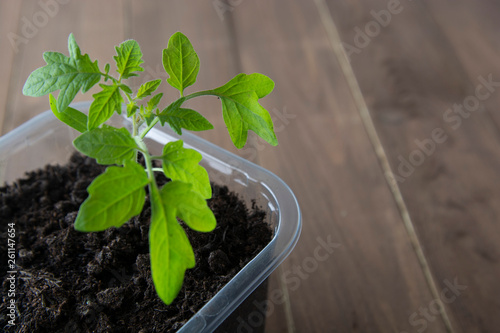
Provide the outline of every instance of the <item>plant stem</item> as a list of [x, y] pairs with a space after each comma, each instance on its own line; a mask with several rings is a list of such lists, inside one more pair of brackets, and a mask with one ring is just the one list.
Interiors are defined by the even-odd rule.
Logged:
[[213, 91], [211, 90], [203, 90], [205, 91], [201, 91], [190, 94], [184, 97], [185, 99], [185, 101], [196, 97], [207, 95], [215, 95]]
[[135, 115], [136, 114], [132, 115], [132, 120], [133, 130], [132, 135], [133, 137], [137, 136], [138, 133], [137, 128], [138, 127], [137, 120]]
[[158, 123], [159, 119], [157, 116], [153, 121], [146, 129], [142, 131], [140, 135], [139, 134], [140, 139], [143, 139], [152, 128]]
[[150, 159], [155, 160], [162, 160], [163, 156], [164, 155], [154, 155], [150, 157], [152, 158]]
[[[137, 137], [137, 127], [138, 127], [136, 123], [135, 115], [133, 115], [132, 118], [133, 130], [132, 135], [133, 137]], [[134, 161], [138, 162], [138, 153], [139, 152], [135, 151], [134, 156]]]
[[111, 80], [112, 82], [116, 84], [117, 83], [119, 83], [119, 81], [118, 81], [113, 77], [108, 74], [104, 73], [101, 72], [100, 74], [106, 78]]
[[135, 137], [136, 142], [141, 150], [141, 152], [143, 155], [145, 159], [146, 168], [148, 175], [148, 177], [151, 183], [156, 183], [154, 176], [154, 169], [152, 163], [151, 155], [150, 155], [147, 147], [143, 140], [137, 137]]

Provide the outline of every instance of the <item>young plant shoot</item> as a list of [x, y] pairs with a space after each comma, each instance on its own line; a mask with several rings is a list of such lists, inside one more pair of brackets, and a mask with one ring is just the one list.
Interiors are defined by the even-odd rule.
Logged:
[[[82, 153], [97, 160], [98, 164], [109, 165], [104, 173], [97, 177], [88, 188], [89, 195], [80, 208], [74, 224], [75, 229], [84, 232], [101, 231], [111, 227], [119, 227], [142, 211], [146, 196], [145, 186], [149, 188], [152, 212], [149, 237], [152, 278], [158, 295], [166, 304], [170, 304], [180, 291], [186, 270], [195, 266], [194, 253], [186, 234], [177, 219], [181, 219], [191, 229], [207, 233], [215, 228], [216, 220], [206, 201], [212, 196], [208, 173], [199, 163], [203, 157], [195, 150], [184, 148], [182, 140], [166, 143], [161, 156], [152, 156], [143, 140], [156, 123], [167, 124], [181, 136], [182, 129], [197, 131], [213, 129], [213, 125], [197, 111], [183, 107], [184, 102], [193, 98], [205, 95], [217, 96], [221, 101], [223, 118], [232, 141], [237, 148], [242, 148], [247, 140], [247, 133], [250, 129], [272, 145], [278, 145], [270, 115], [259, 103], [259, 99], [269, 94], [274, 89], [274, 81], [262, 74], [239, 74], [224, 85], [214, 89], [185, 94], [185, 89], [195, 83], [200, 65], [199, 58], [187, 37], [178, 31], [170, 38], [167, 48], [163, 50], [163, 66], [169, 76], [167, 83], [178, 90], [181, 96], [163, 108], [158, 107], [163, 99], [163, 93], [155, 93], [163, 80], [159, 79], [143, 83], [135, 93], [124, 81], [144, 71], [141, 48], [135, 40], [127, 40], [116, 47], [115, 63], [117, 75], [110, 75], [110, 64], [106, 64], [102, 72], [98, 63], [82, 52], [71, 33], [68, 40], [69, 56], [56, 52], [44, 52], [43, 57], [47, 64], [31, 73], [24, 86], [23, 94], [36, 97], [49, 94], [50, 108], [58, 119], [81, 133], [73, 142], [76, 149]], [[84, 93], [102, 81], [99, 92], [95, 93], [87, 115], [69, 106], [80, 89]], [[119, 114], [125, 111], [132, 124], [130, 131], [125, 128], [116, 128], [105, 124], [115, 112]], [[172, 180], [159, 189], [153, 172], [162, 172]], [[145, 168], [137, 162], [139, 152], [144, 157]], [[153, 160], [159, 160], [163, 168], [153, 168]], [[51, 94], [59, 89], [57, 99]]]

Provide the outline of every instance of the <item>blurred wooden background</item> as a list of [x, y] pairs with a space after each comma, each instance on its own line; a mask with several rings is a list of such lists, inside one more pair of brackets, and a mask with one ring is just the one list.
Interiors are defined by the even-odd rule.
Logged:
[[[33, 1], [0, 1], [0, 134], [4, 134], [48, 108], [48, 98], [25, 98], [20, 91], [29, 73], [44, 64], [41, 53], [49, 49], [67, 53], [67, 36], [73, 31], [81, 49], [102, 65], [113, 62], [114, 46], [131, 37], [138, 41], [144, 54], [145, 70], [142, 82], [158, 77], [167, 78], [161, 66], [161, 53], [171, 34], [180, 30], [190, 38], [201, 59], [200, 78], [193, 89], [209, 89], [223, 84], [239, 72], [268, 74], [276, 83], [275, 91], [262, 101], [273, 117], [280, 145], [276, 148], [264, 145], [252, 135], [249, 145], [238, 154], [273, 171], [294, 190], [303, 211], [303, 233], [295, 250], [271, 277], [271, 291], [287, 296], [270, 304], [266, 327], [267, 332], [499, 332], [500, 323], [500, 59], [500, 2], [492, 0], [474, 1], [359, 0], [355, 1], [314, 0], [104, 1], [45, 0]], [[203, 98], [190, 104], [219, 128], [224, 127], [217, 99]], [[202, 136], [223, 147], [235, 151], [225, 131], [209, 131]], [[259, 316], [248, 318], [242, 332], [252, 331]], [[88, 100], [91, 95], [78, 95], [77, 100]], [[176, 93], [162, 84], [168, 96]]]

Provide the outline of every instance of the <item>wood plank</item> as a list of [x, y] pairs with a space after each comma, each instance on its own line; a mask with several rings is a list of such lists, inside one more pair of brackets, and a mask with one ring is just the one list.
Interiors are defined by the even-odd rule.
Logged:
[[[494, 58], [498, 37], [489, 31], [494, 23], [497, 32], [499, 23], [486, 15], [488, 24], [483, 25], [482, 11], [494, 9], [493, 2], [474, 4], [464, 1], [448, 6], [427, 2], [400, 2], [400, 13], [394, 14], [389, 22], [351, 57], [351, 62], [394, 171], [400, 178], [399, 186], [433, 272], [439, 291], [447, 292], [455, 280], [461, 287], [447, 300], [443, 298], [454, 332], [495, 332], [500, 324], [500, 318], [496, 315], [500, 308], [495, 296], [500, 294], [497, 278], [500, 274], [499, 253], [500, 227], [498, 223], [500, 208], [495, 204], [500, 198], [500, 177], [498, 173], [500, 162], [498, 126], [491, 120], [498, 106], [498, 93], [480, 105], [479, 110], [466, 117], [455, 114], [452, 122], [449, 109], [471, 100], [480, 84], [479, 76], [486, 78], [489, 73], [499, 73], [500, 65]], [[340, 30], [343, 42], [355, 46], [356, 32], [370, 24], [373, 30], [375, 19], [370, 11], [388, 10], [388, 1], [362, 1], [353, 6], [334, 1], [328, 1], [331, 13]], [[441, 128], [446, 139], [439, 143], [433, 142], [432, 132]], [[416, 141], [427, 142], [427, 151], [419, 147]], [[402, 159], [413, 161], [413, 165], [403, 167]]]
[[[499, 64], [500, 54], [500, 39], [497, 32], [499, 28], [498, 17], [500, 5], [497, 1], [486, 1], [470, 3], [466, 1], [453, 2], [449, 1], [441, 2], [426, 1], [427, 7], [442, 30], [445, 37], [464, 67], [464, 71], [470, 81], [476, 82], [479, 76], [487, 77], [491, 74], [493, 81], [497, 83], [493, 88], [495, 91], [482, 101], [484, 111], [488, 113], [499, 129], [500, 127], [500, 115], [498, 111], [500, 103], [500, 95], [498, 91], [498, 83], [500, 79], [500, 68]], [[463, 29], [456, 27], [458, 22], [467, 29]], [[442, 15], [446, 11], [447, 15]]]
[[[122, 2], [117, 0], [102, 2], [94, 0], [80, 3], [72, 1], [65, 4], [60, 4], [56, 7], [45, 8], [41, 6], [39, 2], [23, 1], [20, 16], [26, 18], [25, 25], [33, 24], [35, 28], [27, 43], [21, 46], [13, 64], [14, 69], [10, 83], [11, 92], [9, 96], [5, 119], [3, 124], [2, 133], [6, 133], [38, 114], [49, 109], [48, 98], [33, 98], [22, 95], [22, 88], [26, 79], [33, 70], [44, 65], [42, 54], [48, 50], [56, 50], [67, 55], [67, 38], [72, 31], [83, 52], [98, 60], [102, 68], [105, 62], [113, 62], [114, 47], [123, 39], [123, 23]], [[90, 100], [92, 95], [98, 88], [94, 88], [86, 95], [78, 94], [74, 101]], [[19, 28], [22, 34], [24, 25], [21, 21]], [[113, 14], [113, 20], [108, 18]]]
[[0, 136], [5, 132], [2, 131], [4, 119], [6, 115], [7, 108], [10, 91], [11, 76], [13, 71], [13, 62], [19, 51], [24, 45], [25, 38], [19, 34], [18, 27], [20, 21], [21, 1], [0, 2], [0, 31], [2, 32], [0, 36], [0, 76], [2, 79], [0, 82]]
[[[335, 57], [316, 8], [302, 1], [287, 1], [286, 7], [281, 1], [263, 1], [245, 2], [232, 11], [243, 70], [263, 72], [276, 81], [276, 91], [265, 99], [265, 105], [294, 117], [276, 119], [280, 144], [277, 148], [258, 148], [262, 164], [277, 174], [288, 183], [295, 192], [303, 210], [304, 229], [297, 248], [283, 266], [284, 271], [282, 278], [289, 290], [294, 324], [297, 332], [367, 331], [379, 332], [411, 330], [410, 316], [422, 306], [430, 304], [433, 300], [392, 196], [389, 190], [346, 83]], [[314, 253], [328, 239], [334, 243], [331, 254], [322, 262], [314, 258]], [[428, 328], [429, 332], [444, 332], [444, 325], [439, 315]]]

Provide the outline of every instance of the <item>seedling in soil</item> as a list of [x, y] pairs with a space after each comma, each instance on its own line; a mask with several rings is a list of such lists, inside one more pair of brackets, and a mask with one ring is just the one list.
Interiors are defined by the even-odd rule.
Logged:
[[[106, 64], [102, 72], [98, 63], [82, 52], [71, 33], [68, 41], [69, 57], [59, 52], [44, 52], [43, 57], [47, 64], [31, 73], [22, 89], [25, 95], [37, 97], [49, 94], [50, 107], [57, 118], [82, 134], [72, 142], [77, 150], [104, 165], [110, 165], [105, 172], [95, 179], [88, 188], [89, 197], [80, 206], [74, 225], [76, 230], [87, 232], [101, 231], [113, 227], [119, 227], [142, 211], [146, 195], [145, 186], [149, 188], [152, 210], [149, 237], [152, 278], [158, 295], [165, 303], [170, 304], [180, 291], [186, 269], [195, 267], [195, 259], [192, 247], [177, 217], [189, 227], [200, 232], [209, 232], [215, 228], [216, 220], [206, 201], [212, 196], [208, 173], [199, 163], [203, 157], [195, 150], [184, 148], [182, 140], [166, 143], [160, 156], [152, 156], [143, 140], [156, 123], [167, 124], [180, 136], [183, 130], [200, 131], [212, 129], [213, 125], [197, 111], [182, 107], [184, 103], [192, 98], [208, 95], [216, 96], [221, 100], [223, 118], [232, 141], [237, 148], [242, 148], [246, 142], [249, 129], [272, 145], [277, 145], [271, 116], [257, 101], [274, 90], [274, 81], [262, 74], [239, 74], [224, 85], [214, 89], [185, 94], [185, 89], [195, 83], [199, 71], [200, 61], [188, 38], [178, 31], [170, 38], [167, 48], [163, 50], [163, 66], [169, 76], [166, 82], [179, 91], [180, 97], [161, 110], [159, 106], [163, 99], [163, 93], [155, 93], [162, 82], [160, 78], [142, 84], [136, 93], [124, 82], [144, 70], [141, 50], [136, 40], [128, 40], [115, 47], [117, 54], [114, 58], [118, 75], [110, 75], [110, 64]], [[99, 83], [101, 90], [94, 95], [87, 115], [69, 106], [80, 89], [84, 93]], [[119, 114], [126, 113], [132, 124], [132, 129], [118, 128], [105, 124], [115, 112]], [[154, 176], [154, 172], [162, 172], [172, 180], [159, 189]], [[138, 153], [144, 157], [145, 167], [138, 163]], [[162, 168], [153, 168], [153, 160], [160, 161]], [[57, 99], [51, 94], [59, 89]], [[126, 109], [121, 110], [125, 102]]]

